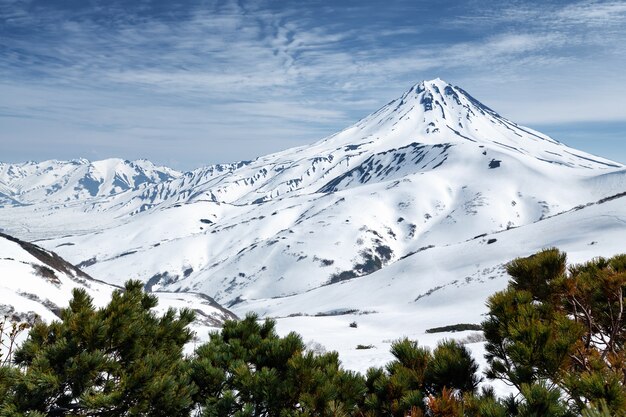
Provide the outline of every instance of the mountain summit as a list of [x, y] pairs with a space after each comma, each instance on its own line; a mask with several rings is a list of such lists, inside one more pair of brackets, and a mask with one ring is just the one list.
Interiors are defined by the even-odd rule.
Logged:
[[332, 138], [332, 142], [350, 143], [356, 141], [363, 142], [384, 140], [382, 147], [407, 145], [412, 142], [427, 144], [457, 143], [468, 142], [538, 159], [548, 163], [577, 168], [617, 168], [621, 165], [605, 159], [589, 155], [572, 149], [541, 133], [508, 120], [474, 98], [463, 89], [438, 78], [416, 84], [401, 96]]

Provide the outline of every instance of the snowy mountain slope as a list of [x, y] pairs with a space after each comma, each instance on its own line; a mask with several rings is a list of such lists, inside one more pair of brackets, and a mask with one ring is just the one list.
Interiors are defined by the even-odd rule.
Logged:
[[4, 234], [0, 234], [0, 268], [2, 279], [0, 290], [2, 294], [2, 308], [5, 314], [9, 313], [21, 319], [33, 320], [35, 314], [45, 320], [52, 320], [56, 318], [61, 308], [65, 307], [71, 297], [71, 291], [75, 288], [85, 288], [101, 305], [109, 297], [114, 288], [110, 285], [93, 279], [75, 267], [53, 253], [26, 242], [21, 241]]
[[[249, 162], [204, 168], [139, 190], [130, 190], [105, 199], [53, 209], [40, 204], [35, 208], [16, 207], [3, 211], [10, 220], [29, 218], [28, 222], [7, 221], [10, 230], [39, 238], [67, 235], [42, 244], [55, 248], [94, 275], [119, 284], [127, 271], [157, 288], [200, 291], [228, 304], [243, 299], [273, 297], [297, 293], [355, 276], [364, 276], [422, 248], [461, 242], [481, 234], [518, 227], [626, 189], [626, 170], [619, 164], [569, 148], [544, 135], [506, 120], [459, 89], [437, 79], [415, 85], [404, 96], [345, 130], [308, 147], [295, 148]], [[41, 221], [25, 214], [39, 209]]]
[[[43, 199], [29, 206], [12, 205], [0, 209], [1, 227], [23, 238], [40, 239], [39, 243], [58, 252], [94, 276], [119, 286], [127, 278], [140, 278], [150, 290], [204, 293], [242, 313], [251, 309], [272, 317], [322, 313], [322, 317], [296, 317], [281, 319], [281, 325], [325, 341], [325, 323], [343, 323], [345, 317], [328, 315], [357, 309], [346, 318], [375, 310], [379, 313], [363, 315], [373, 336], [377, 331], [392, 339], [407, 332], [424, 332], [424, 322], [415, 328], [415, 314], [448, 321], [461, 319], [466, 308], [470, 318], [478, 321], [486, 295], [506, 284], [501, 267], [506, 261], [552, 244], [580, 252], [582, 257], [623, 252], [615, 233], [623, 233], [623, 197], [600, 204], [586, 205], [626, 191], [626, 167], [568, 147], [544, 135], [505, 119], [461, 90], [438, 79], [416, 84], [402, 96], [352, 126], [317, 143], [234, 164], [211, 166], [117, 193], [65, 201]], [[584, 233], [572, 234], [572, 226], [589, 224]], [[586, 244], [606, 240], [605, 246]], [[465, 290], [470, 297], [460, 303]], [[336, 330], [346, 333], [342, 324]]]
[[129, 161], [120, 159], [110, 159], [92, 162], [83, 159], [64, 162], [58, 161], [30, 162], [15, 164], [0, 163], [0, 204], [11, 206], [15, 205], [39, 203], [60, 203], [89, 198], [111, 196], [128, 190], [142, 188], [148, 185], [170, 180], [179, 176], [179, 172], [166, 167], [158, 167], [146, 160]]
[[[95, 306], [103, 306], [107, 304], [112, 293], [117, 287], [95, 279], [86, 274], [54, 253], [35, 245], [4, 234], [0, 234], [0, 313], [14, 321], [31, 323], [38, 318], [48, 321], [57, 319], [61, 309], [67, 306], [74, 288], [83, 288], [93, 297]], [[156, 292], [159, 302], [156, 311], [161, 314], [171, 307], [177, 308], [188, 307], [196, 310], [197, 318], [192, 327], [198, 336], [205, 338], [210, 330], [220, 326], [224, 320], [236, 317], [231, 312], [221, 307], [209, 297], [198, 294], [177, 294]]]
[[[616, 198], [596, 203], [524, 226], [484, 236], [455, 244], [425, 249], [365, 277], [347, 280], [335, 285], [323, 286], [310, 291], [285, 297], [245, 301], [233, 307], [235, 312], [254, 311], [262, 315], [276, 317], [279, 329], [284, 333], [296, 329], [302, 334], [305, 340], [314, 339], [330, 350], [338, 350], [345, 367], [362, 371], [373, 365], [379, 366], [390, 360], [389, 348], [392, 341], [403, 335], [433, 347], [440, 338], [454, 338], [462, 340], [475, 333], [470, 331], [454, 333], [426, 333], [427, 329], [460, 323], [481, 323], [486, 312], [485, 301], [490, 295], [506, 286], [508, 279], [504, 269], [505, 264], [516, 257], [529, 255], [547, 247], [557, 247], [567, 252], [569, 263], [583, 262], [598, 256], [609, 256], [626, 252], [623, 238], [626, 232], [626, 193]], [[481, 343], [469, 343], [478, 360], [482, 360], [483, 348]], [[375, 346], [368, 350], [356, 349], [357, 344]], [[358, 328], [349, 327], [351, 322], [357, 322]]]

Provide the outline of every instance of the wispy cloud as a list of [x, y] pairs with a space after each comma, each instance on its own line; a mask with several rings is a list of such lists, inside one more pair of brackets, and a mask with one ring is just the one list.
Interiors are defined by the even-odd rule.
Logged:
[[[257, 145], [248, 148], [266, 152], [312, 140], [341, 128], [388, 101], [420, 79], [441, 76], [464, 87], [511, 118], [527, 123], [559, 123], [584, 117], [588, 120], [626, 120], [626, 95], [619, 90], [626, 82], [626, 34], [626, 5], [622, 2], [579, 2], [561, 6], [552, 3], [514, 2], [445, 9], [402, 0], [390, 1], [384, 9], [370, 2], [292, 4], [276, 8], [269, 3], [244, 1], [100, 3], [69, 8], [61, 1], [0, 0], [0, 117], [7, 122], [0, 127], [0, 143], [38, 133], [42, 136], [84, 135], [104, 148], [106, 141], [125, 143], [129, 152], [140, 152], [149, 139], [204, 143], [255, 137]], [[234, 155], [217, 147], [205, 163], [227, 160]], [[36, 132], [24, 124], [27, 118], [52, 127]]]
[[622, 25], [626, 22], [626, 5], [623, 1], [611, 2], [589, 1], [569, 5], [556, 13], [557, 17], [561, 19], [561, 23], [567, 22], [567, 23], [587, 25], [591, 26]]

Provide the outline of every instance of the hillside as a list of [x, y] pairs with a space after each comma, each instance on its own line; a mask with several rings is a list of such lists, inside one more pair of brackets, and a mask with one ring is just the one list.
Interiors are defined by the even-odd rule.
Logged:
[[[72, 296], [72, 290], [76, 288], [84, 288], [92, 298], [96, 306], [102, 307], [110, 301], [111, 294], [117, 287], [95, 279], [60, 257], [55, 253], [5, 234], [0, 234], [0, 315], [8, 317], [11, 321], [32, 323], [36, 320], [42, 319], [49, 322], [58, 319], [61, 309], [66, 307]], [[180, 294], [164, 292], [156, 292], [159, 302], [157, 311], [161, 314], [171, 307], [177, 308], [188, 307], [196, 311], [197, 317], [193, 327], [199, 337], [205, 340], [209, 331], [221, 326], [224, 321], [235, 317], [231, 312], [223, 308], [209, 297], [197, 294]]]

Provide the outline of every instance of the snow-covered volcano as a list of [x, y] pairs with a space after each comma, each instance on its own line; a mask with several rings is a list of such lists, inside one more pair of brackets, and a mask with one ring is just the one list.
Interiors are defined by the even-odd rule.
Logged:
[[[19, 193], [13, 193], [0, 211], [2, 227], [19, 236], [35, 240], [82, 267], [93, 276], [118, 285], [128, 278], [141, 278], [149, 289], [202, 292], [242, 313], [251, 309], [268, 316], [298, 316], [279, 322], [302, 332], [312, 325], [311, 338], [323, 339], [321, 322], [333, 325], [359, 317], [380, 340], [368, 339], [374, 346], [403, 334], [421, 334], [426, 326], [451, 324], [450, 320], [479, 321], [486, 295], [507, 284], [502, 265], [510, 259], [552, 244], [574, 252], [574, 260], [624, 251], [615, 235], [625, 231], [626, 213], [620, 193], [626, 192], [626, 171], [623, 165], [567, 147], [547, 136], [505, 119], [458, 87], [437, 79], [416, 84], [399, 98], [346, 129], [309, 146], [291, 149], [249, 161], [206, 167], [179, 175], [171, 173], [140, 185], [63, 201], [44, 194], [37, 200], [21, 201]], [[415, 315], [428, 311], [433, 315], [416, 322]], [[342, 323], [338, 329], [340, 341], [345, 330]]]
[[264, 202], [285, 196], [332, 192], [358, 185], [389, 180], [420, 172], [429, 172], [441, 167], [463, 171], [458, 165], [471, 164], [478, 170], [498, 168], [503, 158], [511, 160], [509, 169], [520, 163], [525, 168], [543, 175], [550, 165], [573, 169], [562, 171], [563, 175], [595, 175], [583, 171], [623, 168], [619, 164], [572, 149], [542, 134], [509, 121], [473, 98], [462, 89], [450, 85], [439, 79], [418, 83], [400, 98], [389, 103], [376, 112], [341, 132], [312, 145], [293, 149], [259, 158], [251, 162], [212, 166], [188, 173], [174, 181], [164, 182], [137, 195], [131, 207], [152, 207], [168, 201], [185, 202], [206, 200], [239, 205]]

